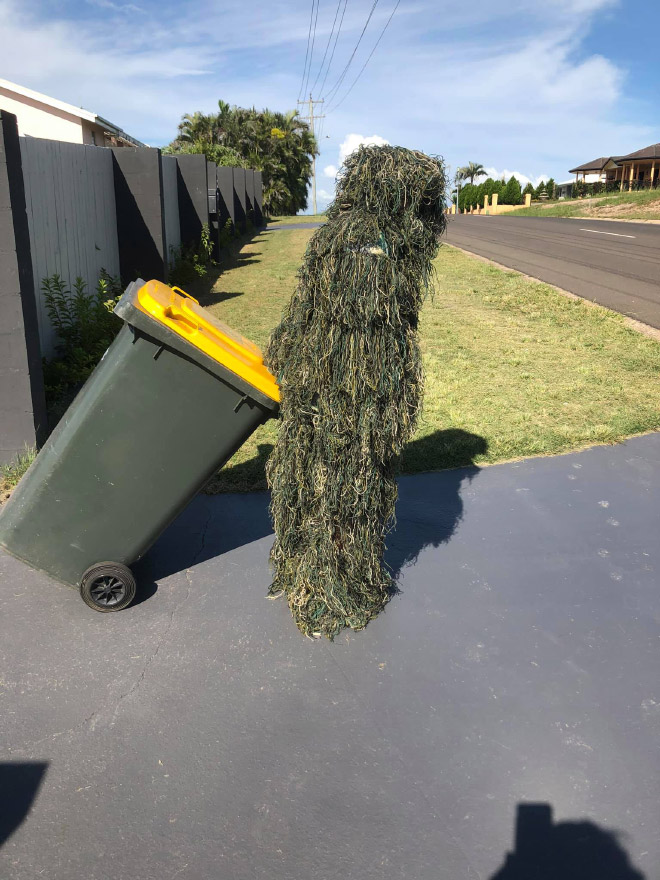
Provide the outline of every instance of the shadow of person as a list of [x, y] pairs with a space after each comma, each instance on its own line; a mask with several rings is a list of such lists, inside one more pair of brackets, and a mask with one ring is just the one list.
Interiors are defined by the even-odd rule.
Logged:
[[553, 823], [552, 806], [546, 803], [518, 804], [515, 833], [515, 850], [507, 854], [504, 864], [489, 880], [644, 880], [644, 875], [631, 864], [629, 856], [621, 844], [620, 835], [602, 828], [589, 820]]
[[403, 568], [415, 563], [421, 551], [428, 546], [437, 547], [451, 539], [462, 519], [464, 506], [461, 495], [465, 482], [470, 483], [481, 471], [474, 463], [474, 459], [488, 451], [487, 439], [459, 428], [438, 431], [413, 441], [406, 447], [402, 460], [402, 469], [408, 474], [425, 474], [425, 480], [399, 480], [399, 491], [396, 512], [396, 527], [388, 536], [385, 560], [394, 579], [398, 578]]
[[48, 766], [46, 762], [5, 763], [0, 764], [0, 848], [27, 817], [44, 777]]

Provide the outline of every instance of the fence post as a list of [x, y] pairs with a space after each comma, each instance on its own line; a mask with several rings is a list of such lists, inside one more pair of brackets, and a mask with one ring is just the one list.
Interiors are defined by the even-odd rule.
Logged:
[[264, 223], [263, 210], [263, 176], [261, 171], [254, 171], [254, 187], [255, 209], [255, 225], [259, 228], [263, 227]]
[[161, 152], [154, 148], [123, 148], [112, 148], [120, 270], [123, 282], [127, 283], [140, 276], [147, 280], [155, 279], [165, 281], [167, 274], [167, 247], [166, 243]]
[[214, 162], [207, 161], [207, 185], [208, 207], [208, 219], [210, 235], [210, 240], [212, 247], [212, 258], [216, 261], [219, 257], [219, 239], [220, 227], [218, 219], [218, 196], [217, 167]]
[[244, 233], [246, 229], [246, 173], [244, 168], [233, 168], [233, 182], [234, 196], [235, 218], [235, 225], [240, 233]]
[[499, 194], [496, 192], [491, 195], [491, 205], [493, 214], [498, 214], [498, 206]]
[[200, 154], [177, 155], [179, 208], [180, 214], [181, 242], [187, 246], [196, 246], [199, 242], [203, 225], [209, 223], [208, 198], [207, 162], [204, 155]]
[[220, 231], [224, 230], [228, 219], [231, 221], [232, 227], [235, 227], [234, 195], [233, 192], [233, 169], [228, 166], [217, 166], [217, 172], [218, 194], [218, 222]]
[[16, 117], [5, 111], [0, 111], [0, 463], [10, 462], [26, 448], [40, 444], [46, 437], [47, 420], [28, 225], [20, 148]]
[[247, 221], [255, 227], [255, 212], [254, 203], [255, 199], [254, 188], [254, 171], [251, 169], [246, 169], [245, 173], [246, 185], [246, 211]]

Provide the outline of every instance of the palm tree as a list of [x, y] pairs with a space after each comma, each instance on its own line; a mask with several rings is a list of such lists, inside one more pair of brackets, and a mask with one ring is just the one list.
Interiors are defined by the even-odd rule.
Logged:
[[475, 178], [486, 174], [485, 167], [480, 163], [470, 162], [465, 166], [459, 167], [456, 173], [456, 177], [462, 181], [467, 180], [473, 185]]

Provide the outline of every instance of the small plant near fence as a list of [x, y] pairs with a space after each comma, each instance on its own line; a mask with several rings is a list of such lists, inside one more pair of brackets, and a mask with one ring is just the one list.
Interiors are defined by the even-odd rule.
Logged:
[[44, 380], [47, 401], [50, 409], [54, 404], [74, 391], [86, 380], [122, 326], [121, 322], [112, 312], [123, 291], [120, 279], [112, 276], [102, 269], [95, 290], [89, 291], [83, 278], [76, 278], [72, 289], [57, 273], [42, 280], [42, 290], [48, 314], [58, 338], [55, 357], [44, 361]]
[[202, 228], [199, 244], [195, 245], [174, 247], [170, 248], [170, 267], [168, 273], [168, 282], [172, 285], [184, 285], [196, 279], [207, 275], [209, 266], [213, 264], [212, 254], [213, 250], [209, 225], [205, 223]]
[[10, 463], [0, 465], [0, 504], [6, 500], [34, 460], [36, 456], [36, 448], [32, 447], [26, 447], [25, 451], [21, 453]]

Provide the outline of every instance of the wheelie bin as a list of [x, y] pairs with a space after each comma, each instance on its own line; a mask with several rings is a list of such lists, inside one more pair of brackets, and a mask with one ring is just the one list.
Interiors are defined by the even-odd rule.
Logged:
[[127, 607], [135, 596], [136, 584], [129, 565], [138, 560], [206, 482], [234, 454], [259, 425], [278, 413], [279, 391], [277, 383], [264, 364], [259, 348], [220, 322], [184, 292], [154, 280], [131, 283], [114, 310], [125, 324], [36, 458], [0, 515], [0, 545], [13, 555], [65, 584], [78, 588], [87, 606], [106, 613]]

